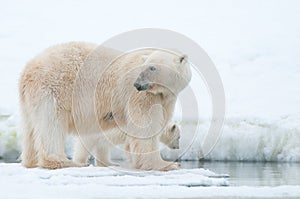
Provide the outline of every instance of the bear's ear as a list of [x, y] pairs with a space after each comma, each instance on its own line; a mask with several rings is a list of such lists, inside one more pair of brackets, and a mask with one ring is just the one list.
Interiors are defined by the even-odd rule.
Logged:
[[141, 57], [143, 61], [146, 61], [147, 60], [149, 56], [147, 55], [142, 55], [142, 57]]
[[176, 125], [174, 125], [176, 124], [172, 125], [171, 130], [171, 132], [174, 132], [176, 129]]
[[181, 55], [179, 59], [180, 63], [186, 63], [188, 59], [188, 56], [186, 55], [182, 55], [182, 57]]

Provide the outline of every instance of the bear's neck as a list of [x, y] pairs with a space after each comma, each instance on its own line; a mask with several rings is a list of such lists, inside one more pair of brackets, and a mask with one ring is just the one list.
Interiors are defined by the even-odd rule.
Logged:
[[175, 107], [176, 102], [177, 98], [173, 93], [163, 93], [155, 94], [148, 92], [147, 91], [145, 98], [145, 99], [149, 99], [149, 102], [150, 100], [152, 106], [156, 104], [160, 104], [163, 107], [164, 111], [163, 110], [164, 118], [165, 122], [168, 123], [172, 118]]

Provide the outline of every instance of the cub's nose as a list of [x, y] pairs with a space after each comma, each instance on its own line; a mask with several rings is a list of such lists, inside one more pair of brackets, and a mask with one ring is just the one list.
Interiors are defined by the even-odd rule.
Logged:
[[140, 91], [142, 87], [141, 84], [140, 84], [136, 82], [134, 84], [134, 88], [135, 86], [137, 90]]

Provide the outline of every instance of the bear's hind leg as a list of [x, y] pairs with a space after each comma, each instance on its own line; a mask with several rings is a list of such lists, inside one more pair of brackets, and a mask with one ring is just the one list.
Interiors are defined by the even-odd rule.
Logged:
[[[52, 127], [48, 126], [49, 127], [38, 125], [37, 124], [37, 128], [35, 130], [35, 141], [34, 146], [37, 152], [38, 160], [38, 166], [41, 167], [51, 169], [55, 169], [67, 167], [77, 166], [74, 162], [74, 165], [70, 159], [69, 161], [64, 153], [64, 135], [59, 128], [55, 127], [55, 124], [51, 124]], [[42, 123], [46, 121], [41, 120], [41, 124]]]
[[64, 141], [68, 130], [64, 124], [66, 120], [63, 114], [57, 114], [55, 105], [54, 100], [44, 99], [43, 101], [35, 111], [34, 118], [36, 122], [34, 130], [34, 136], [35, 140], [34, 145], [35, 149], [37, 152], [38, 162], [38, 166], [45, 168], [51, 169], [55, 169], [67, 167], [79, 167], [84, 165], [79, 164], [75, 163], [67, 158], [64, 152]]
[[[23, 140], [22, 149], [21, 160], [22, 160], [21, 164], [26, 167], [28, 168], [32, 168], [37, 167], [37, 154], [35, 149], [34, 146], [33, 129], [28, 122], [29, 121], [23, 121], [23, 126], [22, 124], [23, 132]], [[22, 119], [25, 120], [25, 119], [26, 118]], [[26, 119], [28, 119], [27, 117]]]

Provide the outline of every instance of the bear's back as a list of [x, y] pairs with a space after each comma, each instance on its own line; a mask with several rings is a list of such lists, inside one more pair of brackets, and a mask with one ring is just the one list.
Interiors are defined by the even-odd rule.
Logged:
[[[74, 81], [77, 73], [87, 57], [97, 46], [96, 44], [81, 42], [70, 42], [52, 46], [46, 49], [28, 62], [21, 76], [19, 84], [19, 88], [21, 100], [26, 101], [25, 96], [31, 94], [31, 96], [27, 96], [32, 103], [37, 103], [45, 96], [52, 95], [56, 100], [58, 104], [61, 108], [70, 109], [70, 108], [67, 104], [72, 93]], [[59, 103], [64, 102], [66, 103]]]

